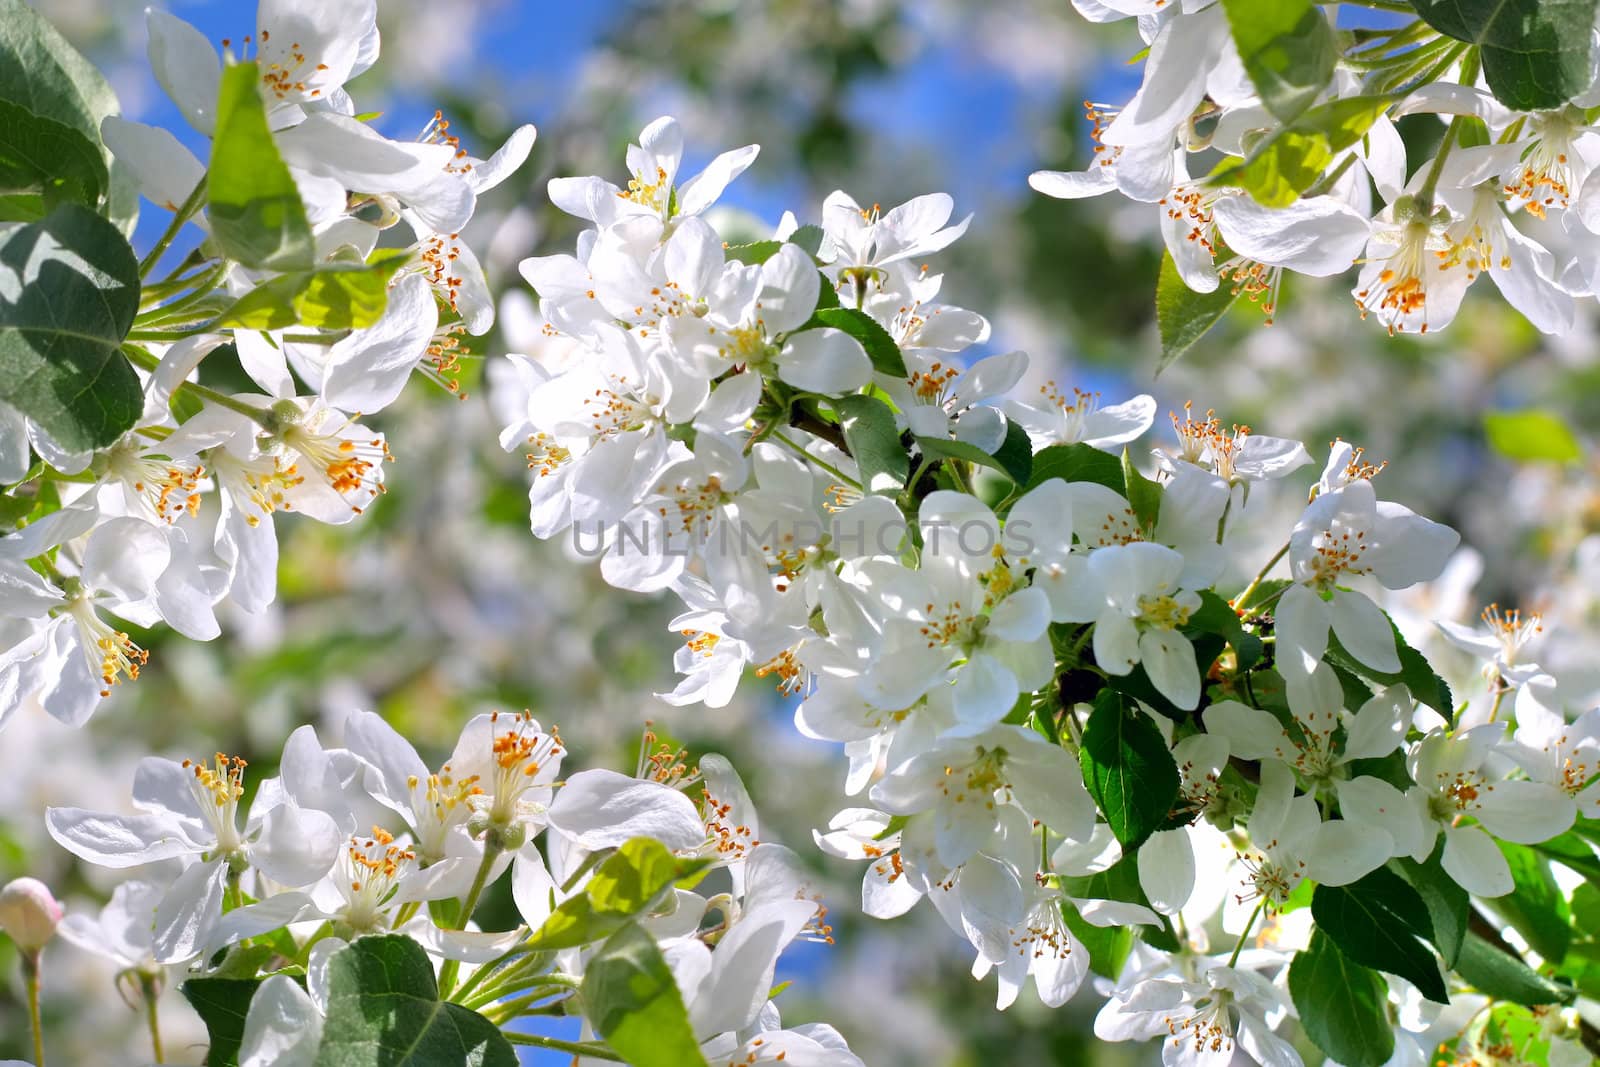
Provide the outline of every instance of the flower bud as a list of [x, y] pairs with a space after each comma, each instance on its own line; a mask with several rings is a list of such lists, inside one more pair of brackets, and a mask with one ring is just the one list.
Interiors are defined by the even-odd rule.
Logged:
[[13, 880], [0, 889], [0, 930], [4, 930], [24, 953], [38, 952], [52, 937], [63, 915], [62, 907], [54, 898], [46, 885], [34, 878], [24, 877]]

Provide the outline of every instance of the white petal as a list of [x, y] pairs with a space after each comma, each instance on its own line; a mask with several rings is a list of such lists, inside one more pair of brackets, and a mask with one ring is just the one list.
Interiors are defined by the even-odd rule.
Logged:
[[180, 831], [176, 822], [168, 816], [146, 815], [127, 816], [64, 807], [47, 809], [46, 826], [52, 838], [66, 850], [93, 864], [116, 869], [131, 867], [164, 859], [192, 854], [200, 851]]
[[1576, 816], [1576, 805], [1571, 797], [1556, 787], [1537, 782], [1521, 780], [1509, 780], [1495, 783], [1480, 791], [1476, 815], [1488, 830], [1500, 839], [1525, 844], [1533, 844], [1546, 841], [1563, 833], [1571, 826]]
[[216, 861], [208, 863], [195, 863], [180, 875], [167, 892], [155, 916], [153, 954], [158, 961], [165, 963], [181, 962], [192, 958], [208, 940], [212, 928], [222, 914], [222, 900], [227, 871], [226, 862]]
[[150, 64], [157, 80], [191, 125], [199, 132], [208, 136], [213, 132], [216, 120], [215, 109], [220, 89], [221, 63], [211, 42], [194, 26], [164, 11], [152, 8], [147, 11]]
[[1379, 672], [1398, 673], [1401, 667], [1390, 622], [1380, 608], [1362, 593], [1349, 590], [1335, 590], [1330, 607], [1331, 625], [1341, 644], [1357, 661]]
[[836, 328], [827, 327], [790, 335], [778, 359], [778, 376], [786, 383], [800, 389], [827, 394], [839, 394], [853, 391], [867, 384], [871, 377], [871, 365], [859, 342]]
[[786, 901], [745, 914], [717, 945], [712, 955], [712, 970], [689, 1009], [691, 1022], [697, 1034], [713, 1034], [742, 1029], [753, 1022], [768, 999], [778, 955], [815, 913], [817, 905], [808, 901]]
[[1346, 760], [1381, 757], [1389, 754], [1403, 743], [1415, 705], [1408, 688], [1402, 685], [1385, 688], [1363, 705], [1350, 722], [1342, 758]]
[[605, 769], [590, 769], [571, 776], [557, 794], [549, 812], [551, 825], [589, 851], [618, 846], [635, 836], [652, 837], [674, 850], [693, 848], [706, 841], [706, 830], [694, 805], [683, 793], [657, 783], [639, 780]]
[[1037, 171], [1029, 175], [1028, 183], [1034, 190], [1048, 196], [1064, 199], [1074, 199], [1096, 196], [1116, 188], [1116, 178], [1113, 168], [1096, 164], [1081, 172], [1055, 171]]
[[1156, 689], [1176, 706], [1186, 711], [1197, 707], [1201, 693], [1201, 680], [1193, 646], [1181, 633], [1166, 629], [1151, 629], [1142, 634], [1139, 639], [1141, 662]]
[[1267, 209], [1248, 196], [1242, 195], [1219, 200], [1213, 207], [1214, 219], [1230, 251], [1265, 264], [1289, 268], [1302, 275], [1325, 276], [1340, 273], [1349, 268], [1363, 251], [1370, 229], [1369, 220], [1332, 195], [1299, 200], [1285, 209]]
[[1184, 907], [1193, 893], [1196, 873], [1194, 853], [1187, 828], [1154, 832], [1137, 851], [1137, 865], [1141, 886], [1154, 909], [1164, 914], [1174, 915]]
[[324, 812], [301, 808], [290, 801], [271, 809], [262, 817], [259, 835], [250, 847], [250, 860], [266, 875], [282, 885], [296, 887], [309, 885], [323, 877], [331, 868], [343, 843], [342, 836], [333, 818]]
[[680, 215], [694, 215], [703, 211], [716, 201], [728, 184], [745, 171], [754, 161], [759, 152], [759, 145], [754, 144], [720, 154], [701, 172], [683, 183], [677, 190], [678, 208]]
[[1348, 820], [1323, 822], [1300, 852], [1306, 866], [1306, 876], [1321, 884], [1337, 886], [1350, 884], [1384, 864], [1393, 854], [1394, 840], [1382, 829]]
[[323, 1019], [315, 1004], [294, 979], [284, 975], [273, 975], [262, 983], [251, 999], [244, 1025], [238, 1059], [240, 1067], [312, 1067], [322, 1037]]
[[1515, 886], [1507, 861], [1490, 836], [1482, 828], [1453, 826], [1445, 829], [1445, 845], [1442, 856], [1442, 866], [1448, 875], [1474, 896], [1489, 898], [1502, 896], [1512, 892]]

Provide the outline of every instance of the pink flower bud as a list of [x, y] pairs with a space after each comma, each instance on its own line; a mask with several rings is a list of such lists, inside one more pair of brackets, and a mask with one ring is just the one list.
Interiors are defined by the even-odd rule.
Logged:
[[24, 953], [40, 950], [52, 937], [63, 915], [63, 909], [45, 884], [31, 877], [21, 877], [13, 880], [0, 889], [0, 929], [6, 932]]

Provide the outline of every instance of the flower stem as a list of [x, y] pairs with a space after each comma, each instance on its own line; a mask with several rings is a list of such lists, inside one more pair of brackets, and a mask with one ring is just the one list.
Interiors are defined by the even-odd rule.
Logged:
[[40, 1007], [40, 970], [41, 954], [38, 949], [22, 953], [21, 964], [25, 982], [29, 1016], [33, 1042], [34, 1063], [37, 1067], [41, 1067], [45, 1064], [43, 1045], [43, 1031]]
[[1442, 173], [1443, 167], [1454, 145], [1460, 129], [1464, 121], [1463, 116], [1458, 115], [1453, 117], [1446, 129], [1436, 155], [1423, 183], [1416, 195], [1418, 205], [1427, 213], [1432, 213], [1433, 197]]
[[[466, 927], [486, 885], [491, 871], [503, 848], [492, 830], [485, 838], [485, 848], [483, 857], [457, 917], [447, 928], [459, 931]], [[459, 960], [447, 959], [442, 964], [439, 976], [439, 984], [442, 999], [448, 999], [459, 971]]]
[[502, 1025], [523, 1014], [523, 1010], [538, 1003], [563, 994], [570, 994], [570, 990], [564, 987], [554, 987], [538, 985], [530, 992], [514, 998], [492, 1003], [481, 1009], [481, 1014], [498, 1025]]
[[181, 313], [193, 307], [211, 295], [219, 286], [229, 265], [225, 259], [215, 267], [194, 278], [186, 279], [195, 283], [191, 291], [164, 304], [160, 304], [143, 310], [135, 321], [135, 325], [154, 327], [182, 322]]
[[1267, 901], [1264, 896], [1258, 903], [1249, 918], [1245, 927], [1242, 931], [1229, 959], [1227, 966], [1231, 968], [1235, 966], [1244, 946], [1257, 919], [1264, 909]]
[[[196, 398], [240, 413], [263, 425], [264, 412], [244, 402], [196, 383], [186, 381], [179, 384], [178, 391], [186, 393]], [[160, 364], [160, 359], [137, 345], [125, 344], [122, 349], [130, 362], [148, 371], [155, 371]]]
[[154, 981], [147, 975], [141, 975], [139, 980], [141, 993], [145, 1004], [146, 1023], [150, 1034], [154, 1061], [158, 1064], [165, 1063], [159, 1020], [158, 994]]
[[1496, 678], [1496, 687], [1494, 697], [1486, 723], [1491, 724], [1496, 722], [1505, 695], [1509, 688], [1502, 679]]
[[502, 1031], [503, 1036], [512, 1044], [523, 1045], [570, 1053], [576, 1056], [621, 1063], [625, 1062], [622, 1057], [601, 1045], [594, 1043], [569, 1042], [561, 1039], [512, 1031]]
[[1289, 543], [1285, 542], [1280, 548], [1257, 573], [1241, 593], [1231, 601], [1236, 610], [1245, 603], [1253, 592], [1257, 589], [1268, 573], [1282, 560], [1289, 550]]
[[861, 484], [855, 479], [845, 474], [837, 468], [810, 454], [807, 450], [778, 431], [774, 431], [772, 437], [827, 473], [838, 479], [843, 483], [858, 490], [862, 488]]
[[189, 195], [175, 212], [168, 226], [147, 255], [140, 261], [139, 272], [141, 279], [146, 279], [188, 220], [197, 212], [204, 201], [207, 185], [206, 177], [203, 175]]

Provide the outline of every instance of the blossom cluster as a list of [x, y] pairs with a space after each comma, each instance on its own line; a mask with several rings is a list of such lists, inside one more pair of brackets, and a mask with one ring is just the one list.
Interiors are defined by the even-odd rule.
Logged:
[[[530, 259], [521, 268], [539, 296], [545, 343], [497, 367], [505, 446], [528, 453], [532, 530], [542, 538], [568, 534], [620, 589], [673, 592], [684, 604], [675, 703], [725, 704], [748, 667], [794, 698], [801, 732], [845, 746], [849, 803], [816, 837], [824, 852], [864, 862], [863, 910], [884, 918], [926, 899], [975, 952], [974, 975], [997, 974], [1002, 1009], [1032, 980], [1047, 1006], [1067, 1002], [1095, 971], [1109, 1000], [1095, 1026], [1103, 1039], [1163, 1037], [1167, 1063], [1230, 1062], [1236, 1049], [1266, 1065], [1301, 1063], [1284, 1023], [1298, 1013], [1312, 1039], [1340, 1063], [1385, 1063], [1395, 1049], [1469, 1037], [1445, 981], [1467, 935], [1427, 923], [1423, 891], [1472, 907], [1513, 893], [1516, 850], [1594, 832], [1600, 813], [1600, 724], [1592, 713], [1569, 726], [1554, 682], [1521, 656], [1538, 619], [1489, 611], [1484, 632], [1449, 632], [1486, 659], [1490, 701], [1456, 706], [1448, 688], [1372, 597], [1437, 579], [1460, 542], [1455, 532], [1377, 495], [1383, 466], [1336, 440], [1291, 529], [1252, 529], [1263, 494], [1314, 460], [1304, 446], [1186, 410], [1171, 417], [1174, 438], [1144, 465], [1128, 449], [1156, 420], [1150, 396], [1114, 405], [1052, 383], [1013, 396], [1028, 360], [1017, 352], [969, 358], [990, 333], [982, 315], [937, 301], [941, 279], [924, 261], [963, 234], [947, 195], [927, 195], [886, 211], [834, 192], [815, 227], [787, 215], [772, 240], [729, 246], [702, 215], [756, 148], [726, 152], [681, 184], [682, 136], [664, 117], [629, 147], [626, 188], [597, 177], [553, 180], [550, 199], [589, 223], [573, 254]], [[1378, 983], [1368, 1010], [1383, 1039], [1360, 1049], [1323, 1022], [1327, 954]], [[1401, 960], [1372, 949], [1346, 915], [1376, 898], [1411, 901], [1425, 916], [1384, 932], [1417, 944], [1418, 955]], [[1283, 545], [1242, 589], [1230, 576], [1255, 569], [1245, 555], [1262, 542]], [[1477, 974], [1453, 977], [1457, 1005], [1495, 991]]]
[[[248, 1065], [312, 1064], [323, 1045], [360, 1038], [325, 1022], [332, 1000], [353, 993], [338, 976], [344, 951], [408, 953], [438, 968], [437, 997], [482, 1017], [526, 1044], [543, 1040], [510, 1027], [520, 1017], [568, 1012], [582, 990], [585, 1015], [598, 1018], [613, 1007], [585, 978], [625, 952], [655, 958], [681, 997], [680, 1022], [703, 1056], [738, 1064], [777, 1059], [844, 1067], [860, 1065], [837, 1033], [822, 1023], [785, 1028], [768, 996], [779, 955], [797, 939], [827, 941], [831, 931], [811, 875], [788, 848], [762, 839], [759, 817], [736, 771], [718, 755], [687, 764], [682, 753], [647, 733], [635, 776], [598, 768], [564, 773], [561, 735], [528, 715], [482, 714], [466, 724], [449, 759], [435, 770], [380, 715], [353, 711], [344, 722], [345, 745], [326, 748], [310, 725], [295, 730], [285, 743], [277, 776], [252, 783], [245, 760], [221, 754], [196, 761], [146, 757], [133, 774], [133, 814], [52, 807], [46, 821], [54, 840], [88, 863], [139, 874], [119, 884], [99, 916], [66, 915], [35, 882], [16, 887], [50, 902], [50, 922], [0, 896], [0, 925], [36, 954], [56, 932], [78, 947], [114, 959], [130, 988], [151, 997], [178, 966], [209, 1027], [205, 990], [212, 979], [253, 980], [237, 1062]], [[486, 932], [471, 921], [482, 892], [507, 872], [520, 924]], [[578, 1054], [606, 1049], [552, 1039], [551, 1046]], [[695, 892], [709, 876], [727, 884], [719, 894]], [[499, 1038], [481, 1062], [505, 1063]]]
[[[1422, 0], [1413, 6], [1371, 5], [1400, 15], [1337, 20], [1310, 3], [1168, 3], [1163, 0], [1073, 0], [1078, 13], [1097, 24], [1135, 18], [1144, 43], [1142, 83], [1126, 104], [1085, 102], [1094, 151], [1084, 171], [1036, 171], [1029, 183], [1045, 195], [1075, 199], [1113, 193], [1154, 206], [1175, 275], [1194, 293], [1247, 294], [1272, 320], [1285, 272], [1327, 278], [1361, 266], [1351, 292], [1358, 312], [1393, 333], [1438, 331], [1450, 325], [1471, 283], [1485, 273], [1506, 301], [1544, 334], [1570, 332], [1581, 300], [1596, 293], [1595, 257], [1600, 238], [1593, 183], [1595, 74], [1586, 59], [1580, 71], [1514, 71], [1493, 49], [1532, 53], [1560, 34], [1587, 57], [1595, 27], [1574, 7], [1571, 24], [1558, 28], [1547, 11], [1479, 26], [1449, 5]], [[1433, 115], [1448, 124], [1425, 154], [1403, 141], [1395, 122], [1410, 115]]]
[[[524, 162], [535, 136], [524, 126], [486, 161], [472, 157], [437, 116], [414, 141], [391, 139], [373, 129], [343, 86], [375, 62], [379, 46], [374, 0], [263, 0], [252, 33], [217, 48], [186, 22], [159, 9], [149, 11], [150, 66], [194, 131], [214, 140], [214, 158], [203, 163], [168, 131], [110, 115], [100, 125], [105, 144], [148, 200], [173, 212], [172, 225], [135, 275], [124, 282], [140, 310], [121, 332], [136, 404], [127, 428], [97, 447], [63, 440], [22, 407], [0, 402], [0, 481], [8, 485], [7, 536], [1, 537], [0, 723], [33, 698], [64, 723], [82, 724], [115, 686], [138, 677], [149, 656], [129, 630], [163, 623], [196, 640], [215, 638], [221, 602], [255, 614], [273, 601], [277, 578], [276, 514], [294, 511], [322, 523], [347, 524], [362, 514], [381, 491], [390, 454], [384, 435], [359, 422], [395, 401], [414, 370], [451, 387], [464, 336], [487, 333], [495, 317], [483, 271], [460, 235], [480, 196]], [[207, 358], [235, 358], [248, 392], [220, 391], [198, 381]], [[203, 239], [164, 280], [154, 280], [162, 252], [188, 223]], [[282, 174], [284, 202], [250, 187], [242, 206], [227, 197], [275, 170]], [[82, 264], [83, 251], [39, 244], [34, 259]], [[274, 232], [266, 203], [291, 218]], [[21, 224], [0, 224], [0, 238], [26, 235]], [[20, 279], [49, 285], [47, 273]]]

